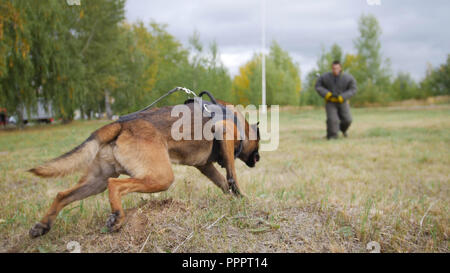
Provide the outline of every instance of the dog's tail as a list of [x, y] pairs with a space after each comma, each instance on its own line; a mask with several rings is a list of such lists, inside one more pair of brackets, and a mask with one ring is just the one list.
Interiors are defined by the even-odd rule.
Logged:
[[65, 176], [78, 170], [86, 168], [96, 156], [101, 146], [115, 139], [119, 134], [122, 128], [121, 123], [111, 123], [97, 130], [81, 144], [72, 150], [58, 157], [28, 171], [40, 177], [52, 177]]

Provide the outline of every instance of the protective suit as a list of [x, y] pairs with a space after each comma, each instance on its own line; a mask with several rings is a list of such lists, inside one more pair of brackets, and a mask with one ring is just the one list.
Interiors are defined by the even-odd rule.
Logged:
[[315, 87], [317, 91], [326, 101], [327, 127], [327, 139], [337, 138], [339, 130], [343, 132], [346, 137], [346, 133], [352, 122], [352, 118], [348, 101], [357, 91], [356, 81], [353, 76], [342, 71], [337, 77], [331, 72], [327, 72], [320, 76], [317, 81]]

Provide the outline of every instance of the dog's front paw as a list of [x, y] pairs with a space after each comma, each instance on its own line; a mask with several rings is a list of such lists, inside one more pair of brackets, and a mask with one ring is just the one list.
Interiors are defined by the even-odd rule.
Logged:
[[111, 232], [116, 231], [120, 229], [122, 225], [124, 217], [122, 217], [120, 216], [120, 212], [114, 212], [112, 213], [111, 213], [106, 222], [106, 227], [109, 232]]
[[234, 194], [235, 196], [240, 197], [244, 197], [244, 196], [240, 191], [237, 185], [237, 184], [233, 178], [229, 178], [228, 180], [229, 188], [230, 192]]
[[34, 239], [47, 233], [50, 229], [51, 228], [47, 225], [40, 222], [38, 222], [31, 228], [29, 232], [29, 236]]

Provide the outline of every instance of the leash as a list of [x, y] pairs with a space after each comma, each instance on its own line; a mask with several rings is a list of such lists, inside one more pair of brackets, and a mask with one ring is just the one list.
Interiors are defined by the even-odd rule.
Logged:
[[188, 95], [194, 95], [194, 97], [199, 97], [193, 91], [187, 88], [183, 87], [176, 87], [168, 92], [157, 99], [152, 103], [146, 107], [138, 111], [119, 117], [118, 122], [122, 122], [131, 120], [132, 119], [138, 114], [147, 110], [154, 106], [154, 105], [166, 97], [178, 91], [183, 91]]

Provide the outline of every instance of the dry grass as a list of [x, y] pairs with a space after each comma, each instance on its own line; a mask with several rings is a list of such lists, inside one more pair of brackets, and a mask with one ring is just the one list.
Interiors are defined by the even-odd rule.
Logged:
[[33, 240], [28, 238], [28, 228], [43, 215], [58, 191], [68, 188], [75, 183], [80, 175], [72, 175], [62, 179], [48, 180], [33, 177], [24, 170], [64, 152], [84, 140], [91, 131], [106, 123], [101, 121], [77, 122], [70, 125], [43, 126], [19, 131], [0, 132], [0, 251], [37, 252], [56, 252], [67, 251], [66, 244], [73, 240], [80, 242], [82, 252], [324, 252], [367, 252], [366, 244], [371, 241], [380, 242], [382, 252], [448, 252], [449, 243], [450, 129], [450, 105], [442, 105], [434, 108], [380, 108], [354, 109], [354, 123], [349, 138], [328, 142], [323, 139], [325, 126], [323, 110], [285, 109], [280, 116], [280, 146], [278, 151], [262, 153], [262, 161], [253, 169], [248, 169], [242, 162], [237, 165], [239, 182], [248, 199], [233, 199], [225, 196], [195, 169], [182, 166], [174, 166], [177, 180], [167, 192], [152, 195], [132, 194], [124, 198], [124, 205], [128, 210], [128, 223], [120, 232], [111, 234], [104, 233], [103, 226], [110, 209], [106, 193], [72, 204], [62, 211], [51, 232], [44, 237]]

